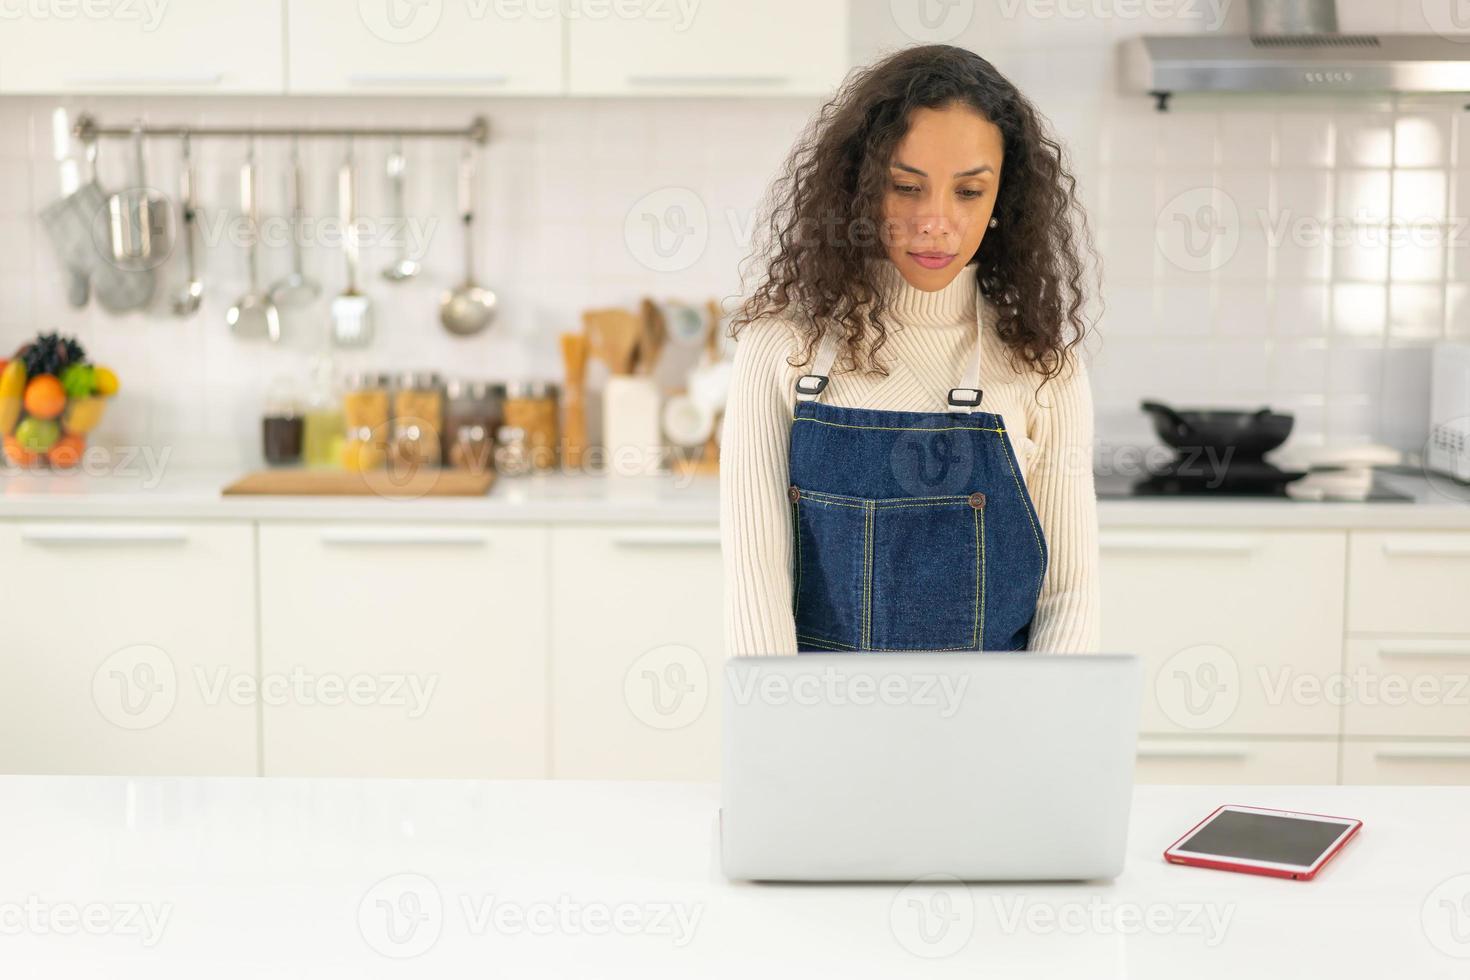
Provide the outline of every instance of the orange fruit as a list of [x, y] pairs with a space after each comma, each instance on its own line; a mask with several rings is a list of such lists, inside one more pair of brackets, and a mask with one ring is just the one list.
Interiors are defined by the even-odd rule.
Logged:
[[14, 436], [7, 434], [3, 440], [3, 449], [5, 457], [15, 466], [28, 467], [34, 465], [38, 458], [38, 454], [25, 451]]
[[85, 438], [79, 435], [69, 434], [61, 437], [47, 452], [47, 459], [52, 466], [62, 469], [68, 469], [76, 466], [80, 461], [85, 445]]
[[66, 393], [61, 383], [54, 375], [39, 375], [28, 381], [24, 394], [24, 405], [27, 413], [40, 419], [53, 419], [62, 413], [66, 402]]

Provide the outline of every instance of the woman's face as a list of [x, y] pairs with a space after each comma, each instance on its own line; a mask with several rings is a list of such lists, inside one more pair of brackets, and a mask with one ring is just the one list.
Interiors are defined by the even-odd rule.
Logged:
[[936, 291], [950, 284], [978, 250], [990, 220], [1000, 180], [1004, 143], [999, 128], [968, 106], [954, 105], [937, 109], [918, 109], [912, 114], [908, 132], [898, 144], [890, 162], [888, 187], [883, 204], [885, 226], [883, 239], [888, 254], [909, 284], [924, 291]]

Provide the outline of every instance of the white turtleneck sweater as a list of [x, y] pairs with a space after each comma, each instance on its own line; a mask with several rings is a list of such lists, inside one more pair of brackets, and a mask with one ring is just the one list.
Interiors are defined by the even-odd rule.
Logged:
[[[728, 656], [797, 653], [792, 595], [788, 454], [796, 381], [807, 369], [787, 364], [804, 346], [792, 322], [777, 316], [752, 323], [739, 334], [721, 441], [721, 524], [725, 585], [725, 649]], [[1097, 515], [1092, 463], [1094, 425], [1091, 389], [1085, 363], [1073, 353], [1064, 372], [1036, 392], [1041, 375], [1033, 370], [1017, 371], [993, 329], [994, 309], [982, 299], [981, 410], [1002, 416], [1047, 540], [1049, 560], [1027, 649], [1054, 652], [1095, 652], [1100, 648]], [[966, 358], [974, 358], [978, 291], [973, 269], [967, 268], [945, 289], [926, 293], [908, 284], [891, 262], [883, 261], [883, 274], [894, 294], [887, 341], [878, 356], [888, 368], [887, 376], [841, 371], [842, 355], [821, 400], [833, 406], [904, 411], [945, 412], [948, 389], [960, 384]]]

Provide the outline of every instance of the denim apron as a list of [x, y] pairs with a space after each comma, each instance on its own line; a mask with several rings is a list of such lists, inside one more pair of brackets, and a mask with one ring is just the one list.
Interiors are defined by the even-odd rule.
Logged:
[[948, 412], [910, 412], [835, 407], [821, 402], [838, 344], [831, 331], [822, 338], [810, 373], [798, 378], [789, 447], [789, 497], [793, 538], [793, 600], [798, 651], [1026, 650], [1048, 559], [1047, 543], [1000, 415], [979, 411], [979, 339], [960, 386], [948, 391]]

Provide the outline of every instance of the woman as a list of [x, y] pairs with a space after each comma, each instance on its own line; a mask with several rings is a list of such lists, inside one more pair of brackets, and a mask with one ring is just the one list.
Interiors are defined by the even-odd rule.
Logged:
[[863, 650], [1004, 650], [1095, 651], [1099, 645], [1097, 523], [1092, 468], [1092, 402], [1087, 370], [1075, 348], [1085, 332], [1083, 278], [1091, 245], [1064, 154], [1028, 101], [989, 62], [962, 48], [940, 45], [910, 48], [854, 75], [803, 136], [775, 187], [760, 282], [735, 319], [736, 355], [722, 438], [722, 534], [726, 575], [726, 651], [729, 656]]

